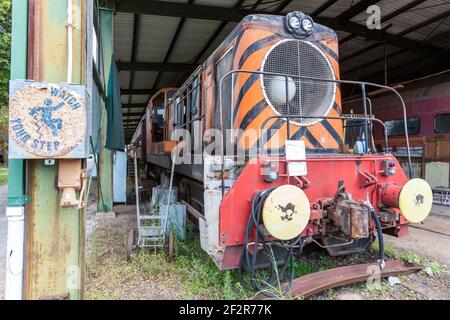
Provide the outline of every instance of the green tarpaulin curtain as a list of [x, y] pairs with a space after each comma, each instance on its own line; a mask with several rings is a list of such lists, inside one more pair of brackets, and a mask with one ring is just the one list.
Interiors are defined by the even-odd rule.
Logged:
[[121, 95], [118, 70], [113, 54], [109, 78], [107, 92], [107, 131], [106, 148], [110, 150], [119, 150], [123, 151], [125, 148], [125, 143], [123, 122], [122, 109]]

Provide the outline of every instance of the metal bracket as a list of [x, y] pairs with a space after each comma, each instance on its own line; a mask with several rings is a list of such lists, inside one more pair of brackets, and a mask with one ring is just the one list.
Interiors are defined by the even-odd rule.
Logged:
[[11, 207], [17, 207], [24, 206], [28, 204], [30, 200], [30, 197], [26, 195], [23, 195], [19, 197], [8, 197], [8, 206]]

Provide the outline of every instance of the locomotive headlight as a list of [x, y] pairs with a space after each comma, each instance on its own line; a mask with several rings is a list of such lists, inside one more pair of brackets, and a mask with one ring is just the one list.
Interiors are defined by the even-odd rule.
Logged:
[[290, 27], [294, 30], [297, 30], [300, 26], [301, 22], [299, 17], [295, 15], [292, 16], [288, 18], [288, 23]]
[[311, 35], [314, 27], [314, 23], [312, 18], [299, 11], [295, 11], [288, 14], [286, 18], [286, 29], [295, 36], [299, 38]]
[[303, 31], [307, 34], [311, 34], [313, 30], [314, 25], [312, 19], [308, 17], [306, 17], [302, 20], [301, 24]]
[[274, 76], [270, 81], [267, 90], [269, 95], [269, 99], [272, 104], [278, 105], [282, 105], [286, 104], [291, 101], [295, 96], [297, 90], [295, 82], [291, 77], [278, 76]]

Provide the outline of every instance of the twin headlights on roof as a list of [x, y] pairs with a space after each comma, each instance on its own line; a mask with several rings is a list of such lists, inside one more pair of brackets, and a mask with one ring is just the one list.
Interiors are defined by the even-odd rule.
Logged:
[[311, 35], [313, 31], [314, 26], [314, 22], [312, 18], [299, 11], [295, 11], [288, 14], [286, 18], [286, 27], [288, 31], [298, 37], [302, 37]]

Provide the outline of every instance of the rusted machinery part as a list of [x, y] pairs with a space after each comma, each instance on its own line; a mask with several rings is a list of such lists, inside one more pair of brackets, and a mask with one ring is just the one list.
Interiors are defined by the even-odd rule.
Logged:
[[127, 243], [127, 252], [126, 250], [127, 260], [128, 262], [132, 260], [131, 259], [134, 247], [135, 237], [135, 231], [134, 229], [130, 229], [128, 232]]
[[[309, 274], [294, 280], [289, 296], [290, 298], [301, 297], [305, 298], [321, 292], [325, 290], [365, 281], [371, 278], [377, 277], [377, 274], [381, 278], [403, 274], [408, 274], [419, 271], [423, 268], [421, 265], [415, 264], [411, 264], [401, 260], [391, 260], [386, 262], [385, 268], [381, 270], [379, 269], [378, 264], [361, 264], [343, 267], [335, 268], [324, 271]], [[268, 298], [261, 294], [254, 298], [254, 300], [263, 300]]]
[[169, 245], [168, 252], [168, 261], [171, 262], [173, 261], [174, 253], [174, 231], [172, 230], [170, 230], [169, 237], [169, 242], [168, 247]]

